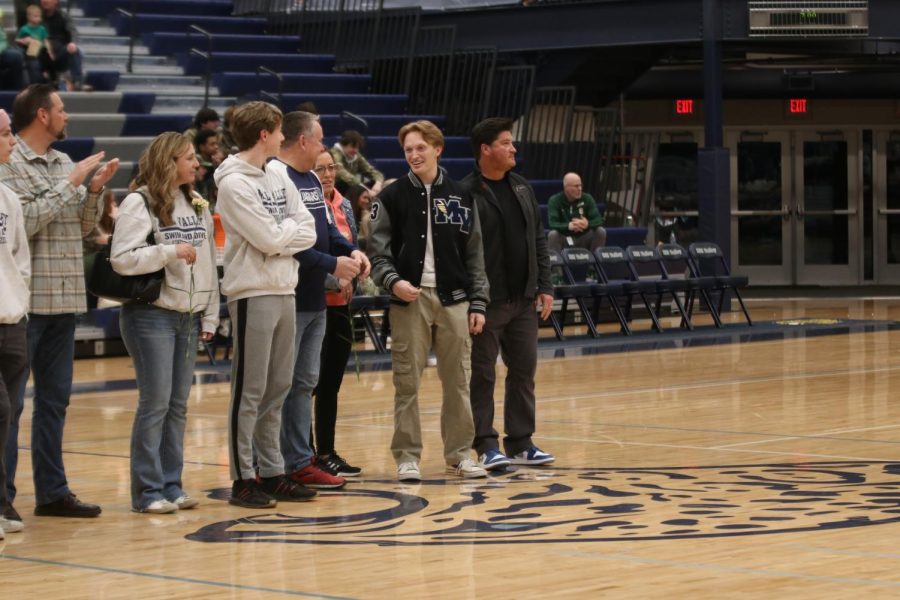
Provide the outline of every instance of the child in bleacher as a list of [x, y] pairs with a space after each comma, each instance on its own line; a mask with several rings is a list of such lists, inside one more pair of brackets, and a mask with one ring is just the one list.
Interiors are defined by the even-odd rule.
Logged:
[[46, 28], [42, 23], [42, 11], [39, 5], [30, 5], [27, 9], [27, 23], [18, 30], [16, 37], [16, 43], [22, 47], [25, 54], [26, 69], [31, 83], [44, 83], [46, 79], [43, 67], [44, 62], [53, 60], [53, 54], [49, 39], [49, 34]]

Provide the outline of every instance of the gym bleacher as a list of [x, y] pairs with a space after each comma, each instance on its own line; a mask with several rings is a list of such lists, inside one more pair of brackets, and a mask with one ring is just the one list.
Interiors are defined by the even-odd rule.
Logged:
[[[446, 130], [446, 146], [440, 162], [452, 177], [461, 179], [474, 168], [466, 129], [478, 119], [462, 119], [453, 103], [432, 102], [425, 114], [410, 114], [410, 105], [423, 106], [422, 101], [411, 102], [408, 95], [385, 90], [372, 73], [362, 72], [353, 63], [340, 63], [340, 53], [310, 50], [298, 34], [272, 34], [267, 18], [258, 15], [234, 16], [232, 1], [169, 0], [82, 0], [73, 5], [70, 12], [80, 33], [79, 44], [84, 56], [85, 81], [94, 89], [90, 92], [60, 92], [69, 115], [68, 138], [55, 146], [77, 161], [101, 150], [123, 162], [111, 185], [121, 199], [135, 171], [140, 154], [154, 136], [165, 131], [182, 131], [190, 127], [195, 112], [205, 105], [218, 110], [251, 99], [266, 99], [288, 111], [305, 102], [313, 102], [320, 113], [327, 147], [335, 142], [344, 129], [359, 128], [367, 138], [364, 154], [387, 178], [402, 177], [408, 170], [395, 134], [408, 120], [430, 119]], [[546, 200], [562, 188], [563, 164], [548, 178], [525, 172], [532, 182], [546, 226]], [[624, 247], [645, 242], [647, 228], [608, 223], [608, 244]], [[520, 148], [520, 165], [538, 164], [540, 157], [559, 145], [523, 144]], [[0, 91], [0, 107], [10, 110], [16, 91]], [[103, 330], [113, 321], [100, 315], [92, 320]], [[96, 326], [87, 337], [99, 335]], [[129, 13], [137, 5], [138, 15]], [[586, 143], [574, 141], [573, 148]], [[529, 161], [528, 148], [534, 149]]]

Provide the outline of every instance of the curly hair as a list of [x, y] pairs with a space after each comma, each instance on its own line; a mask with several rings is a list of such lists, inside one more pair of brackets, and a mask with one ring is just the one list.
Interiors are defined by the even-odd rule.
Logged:
[[[147, 187], [149, 205], [163, 226], [169, 226], [173, 224], [174, 199], [171, 192], [177, 175], [176, 162], [179, 157], [191, 149], [191, 140], [183, 134], [175, 132], [164, 132], [152, 140], [139, 159], [139, 171], [129, 186], [129, 191], [133, 191], [143, 186]], [[186, 199], [190, 199], [194, 184], [190, 183], [179, 186]]]

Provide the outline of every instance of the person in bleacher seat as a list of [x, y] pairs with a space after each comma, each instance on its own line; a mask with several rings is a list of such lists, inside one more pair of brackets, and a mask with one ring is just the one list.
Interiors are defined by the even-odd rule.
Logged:
[[[129, 187], [131, 192], [122, 202], [110, 253], [112, 267], [121, 275], [140, 275], [164, 269], [165, 275], [159, 298], [151, 304], [129, 303], [122, 306], [119, 319], [123, 341], [133, 361], [138, 389], [138, 401], [131, 438], [131, 507], [134, 512], [162, 514], [195, 507], [198, 501], [185, 492], [182, 480], [184, 434], [198, 340], [211, 341], [219, 321], [219, 293], [212, 216], [192, 188], [198, 163], [191, 142], [181, 133], [167, 132], [156, 136], [140, 157], [138, 175]], [[151, 234], [156, 244], [147, 244]]]
[[77, 30], [69, 15], [59, 9], [59, 0], [39, 0], [42, 11], [43, 23], [49, 34], [49, 40], [52, 50], [49, 61], [45, 64], [52, 83], [56, 84], [61, 74], [68, 71], [65, 88], [69, 91], [78, 91], [91, 89], [83, 83], [82, 54], [77, 42], [78, 38]]
[[[525, 179], [512, 171], [516, 164], [516, 149], [513, 142], [511, 119], [489, 118], [475, 125], [471, 134], [472, 148], [478, 168], [463, 181], [473, 196], [484, 228], [490, 235], [484, 237], [484, 260], [490, 287], [490, 302], [487, 307], [484, 331], [472, 341], [471, 402], [476, 431], [473, 446], [480, 458], [481, 465], [488, 470], [501, 470], [511, 464], [540, 466], [554, 461], [553, 455], [538, 448], [532, 441], [535, 425], [536, 400], [534, 391], [537, 360], [538, 321], [535, 308], [539, 308], [544, 321], [552, 310], [553, 296], [547, 243], [533, 189]], [[494, 427], [494, 396], [498, 353], [508, 369], [505, 384], [504, 422], [504, 453], [499, 450], [498, 433]]]
[[5, 32], [0, 38], [0, 89], [10, 91], [20, 91], [29, 83], [26, 70], [24, 53], [19, 47], [10, 47]]
[[603, 227], [603, 217], [599, 211], [595, 200], [590, 194], [583, 192], [582, 181], [579, 175], [572, 172], [565, 175], [563, 179], [563, 191], [555, 194], [548, 199], [548, 218], [550, 231], [548, 237], [549, 249], [559, 252], [563, 247], [579, 247], [591, 250], [604, 246], [606, 241], [606, 231]]
[[44, 67], [51, 68], [53, 60], [53, 49], [49, 41], [49, 34], [46, 28], [42, 23], [42, 12], [40, 6], [32, 5], [26, 9], [27, 23], [18, 29], [16, 36], [16, 44], [20, 46], [25, 54], [25, 64], [30, 83], [45, 83]]
[[220, 149], [220, 134], [214, 129], [201, 129], [194, 140], [194, 144], [199, 165], [195, 180], [196, 191], [210, 203], [210, 210], [214, 213], [217, 193], [214, 177], [215, 170], [225, 158]]
[[339, 141], [335, 143], [331, 151], [335, 161], [341, 168], [337, 178], [336, 185], [340, 191], [345, 192], [351, 185], [360, 184], [368, 188], [372, 193], [377, 195], [382, 188], [384, 179], [384, 175], [368, 162], [361, 152], [364, 145], [364, 138], [360, 133], [354, 130], [347, 130], [342, 135]]
[[220, 117], [214, 109], [207, 107], [202, 107], [195, 115], [190, 128], [183, 133], [189, 138], [192, 143], [196, 143], [197, 134], [204, 129], [209, 129], [219, 132], [221, 125]]

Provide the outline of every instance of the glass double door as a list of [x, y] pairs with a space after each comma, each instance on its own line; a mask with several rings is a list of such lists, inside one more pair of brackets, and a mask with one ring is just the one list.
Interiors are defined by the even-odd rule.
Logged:
[[895, 285], [900, 283], [900, 131], [875, 131], [873, 137], [873, 164], [874, 210], [873, 237], [875, 241], [875, 283]]
[[726, 133], [726, 141], [731, 157], [731, 226], [733, 271], [750, 276], [751, 283], [762, 285], [844, 285], [860, 283], [860, 248], [859, 137], [854, 131], [781, 131], [743, 130]]

